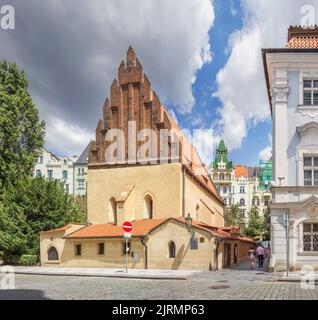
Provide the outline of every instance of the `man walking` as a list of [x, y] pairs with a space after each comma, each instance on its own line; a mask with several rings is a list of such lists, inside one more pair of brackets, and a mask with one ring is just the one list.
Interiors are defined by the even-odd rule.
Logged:
[[256, 250], [256, 253], [258, 258], [259, 268], [263, 268], [264, 259], [265, 251], [263, 247], [264, 246], [259, 245]]

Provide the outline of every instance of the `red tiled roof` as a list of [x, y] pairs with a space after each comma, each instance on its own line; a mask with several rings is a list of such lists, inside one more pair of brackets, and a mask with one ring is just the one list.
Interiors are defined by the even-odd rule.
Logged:
[[240, 177], [243, 176], [247, 178], [248, 176], [248, 171], [246, 166], [240, 165], [236, 165], [235, 168], [235, 173], [236, 177]]
[[64, 226], [56, 229], [45, 231], [39, 232], [42, 233], [49, 233], [54, 232], [65, 231], [71, 227], [71, 226], [72, 225], [68, 224]]
[[307, 49], [314, 48], [318, 48], [318, 37], [293, 37], [288, 43], [286, 47], [289, 48], [297, 48], [304, 49], [309, 48]]
[[[64, 238], [68, 239], [109, 238], [116, 238], [123, 237], [124, 233], [121, 226], [117, 226], [112, 224], [92, 224], [75, 231], [64, 237]], [[131, 233], [133, 237], [140, 237], [144, 236], [149, 233], [156, 228], [169, 220], [176, 220], [183, 223], [185, 222], [185, 218], [181, 217], [176, 218], [148, 219], [138, 220], [132, 222], [133, 228]], [[255, 242], [251, 239], [246, 237], [241, 236], [234, 236], [229, 232], [227, 232], [218, 227], [213, 226], [197, 221], [192, 220], [192, 224], [194, 227], [208, 232], [215, 236], [222, 238], [235, 239], [243, 241]], [[69, 229], [67, 225], [65, 227], [53, 230], [46, 232], [50, 232]]]
[[[66, 236], [65, 238], [103, 238], [122, 237], [124, 233], [121, 227], [116, 225], [110, 224], [92, 224], [85, 227]], [[147, 219], [135, 221], [132, 222], [133, 228], [131, 233], [133, 237], [139, 237], [145, 235], [158, 226], [163, 223], [168, 219], [164, 218], [162, 219]]]

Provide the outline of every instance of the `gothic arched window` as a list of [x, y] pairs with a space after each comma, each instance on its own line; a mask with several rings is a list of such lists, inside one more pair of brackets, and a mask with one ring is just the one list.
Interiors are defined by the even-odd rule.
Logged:
[[112, 223], [117, 224], [117, 210], [116, 201], [114, 197], [111, 197], [108, 204], [108, 214], [109, 222]]
[[144, 214], [146, 219], [153, 219], [153, 199], [151, 195], [147, 194], [144, 199], [144, 210], [145, 214]]
[[176, 256], [176, 246], [174, 242], [172, 241], [170, 241], [168, 246], [169, 252], [169, 258], [175, 258]]
[[48, 253], [48, 260], [51, 261], [56, 261], [60, 260], [58, 258], [58, 253], [55, 247], [53, 247], [53, 246], [49, 248]]

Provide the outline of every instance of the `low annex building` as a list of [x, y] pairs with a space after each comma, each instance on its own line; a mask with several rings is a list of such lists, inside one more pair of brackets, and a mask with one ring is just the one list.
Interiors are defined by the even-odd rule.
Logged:
[[[106, 99], [103, 109], [103, 117], [99, 120], [96, 130], [96, 139], [90, 143], [88, 157], [87, 190], [88, 220], [87, 225], [69, 225], [62, 228], [41, 233], [41, 266], [102, 267], [123, 268], [125, 264], [125, 243], [121, 226], [124, 221], [131, 221], [133, 225], [132, 237], [129, 243], [129, 268], [186, 269], [216, 269], [236, 263], [247, 257], [247, 251], [253, 244], [253, 240], [241, 236], [237, 227], [224, 228], [224, 203], [210, 177], [207, 169], [194, 148], [188, 141], [159, 100], [132, 48], [128, 49], [126, 62], [121, 63], [118, 72], [118, 80], [113, 81], [110, 92], [110, 99]], [[186, 217], [192, 217], [191, 229], [186, 222]]]

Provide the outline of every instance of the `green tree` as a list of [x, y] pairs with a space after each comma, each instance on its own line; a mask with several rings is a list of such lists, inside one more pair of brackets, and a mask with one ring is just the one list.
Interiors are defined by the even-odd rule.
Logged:
[[246, 227], [244, 232], [246, 236], [253, 237], [260, 236], [262, 237], [264, 230], [264, 222], [262, 217], [260, 216], [258, 208], [254, 207], [252, 207], [250, 212], [249, 215], [249, 219], [248, 226]]
[[242, 210], [240, 208], [239, 204], [235, 204], [237, 205], [232, 205], [225, 210], [224, 218], [225, 226], [240, 226], [242, 230], [244, 227], [245, 222], [244, 219], [244, 214]]
[[263, 231], [264, 229], [263, 239], [268, 241], [270, 240], [271, 232], [271, 222], [270, 209], [267, 207], [264, 213], [263, 224]]
[[65, 193], [62, 183], [56, 180], [48, 180], [38, 177], [36, 178], [28, 178], [21, 180], [13, 186], [9, 186], [4, 194], [2, 203], [0, 207], [0, 251], [4, 251], [7, 254], [19, 254], [24, 253], [39, 254], [39, 232], [54, 229], [65, 225], [70, 222], [77, 223], [86, 223], [86, 217], [85, 212], [81, 211], [77, 205], [73, 197]]
[[45, 128], [44, 122], [40, 122], [38, 112], [34, 104], [28, 91], [28, 83], [25, 77], [24, 72], [19, 70], [15, 64], [5, 61], [0, 61], [0, 197], [3, 192], [10, 184], [14, 184], [21, 179], [30, 175], [34, 167], [36, 160], [39, 155], [44, 144]]

